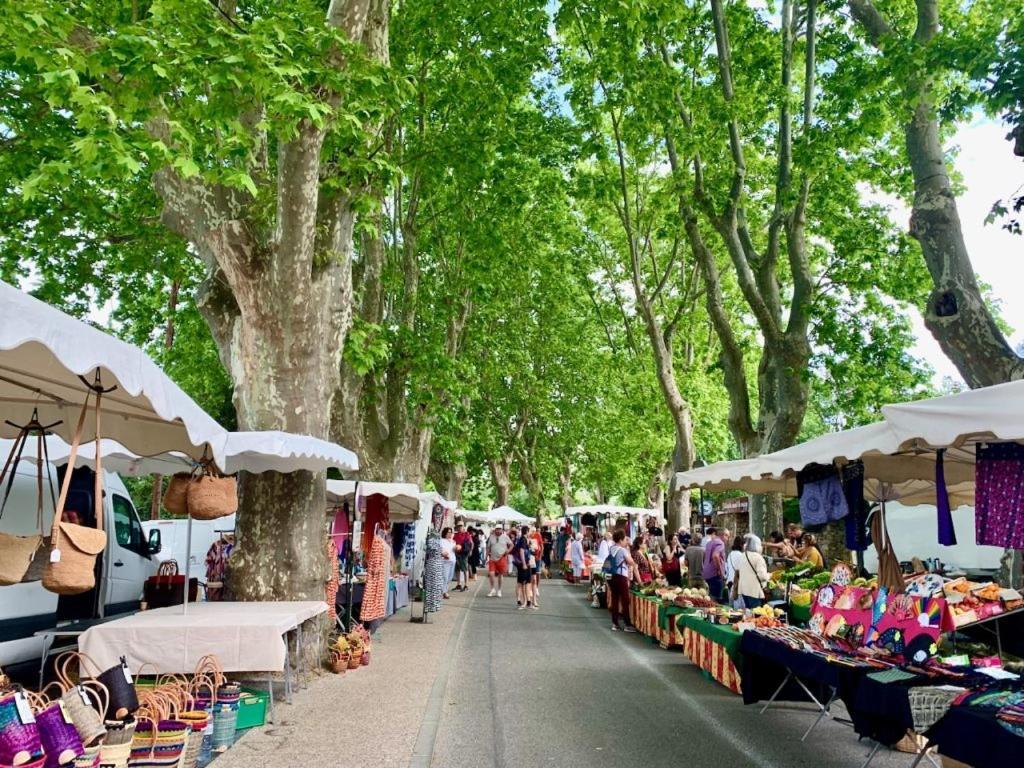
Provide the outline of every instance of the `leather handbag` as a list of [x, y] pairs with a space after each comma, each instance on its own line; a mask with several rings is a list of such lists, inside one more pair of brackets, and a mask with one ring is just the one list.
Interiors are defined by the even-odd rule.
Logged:
[[[184, 575], [179, 574], [177, 560], [168, 560], [160, 564], [157, 574], [148, 578], [144, 585], [144, 600], [150, 609], [184, 604], [186, 581]], [[189, 602], [195, 602], [198, 594], [198, 578], [193, 578], [188, 581]]]
[[89, 405], [89, 397], [85, 398], [70, 448], [69, 457], [53, 519], [50, 557], [42, 579], [43, 586], [49, 591], [63, 595], [74, 595], [89, 591], [95, 586], [95, 568], [96, 558], [106, 547], [106, 535], [103, 529], [103, 474], [101, 458], [101, 428], [100, 421], [102, 390], [97, 387], [90, 390], [95, 396], [95, 433], [96, 437], [94, 498], [95, 528], [62, 521], [80, 443], [81, 435]]
[[[37, 505], [37, 523], [40, 533], [26, 536], [0, 532], [0, 587], [20, 583], [25, 577], [42, 541], [42, 515], [43, 511], [41, 454], [37, 454], [37, 462], [39, 466], [39, 495]], [[14, 484], [23, 450], [33, 424], [31, 423], [20, 430], [12, 445], [10, 453], [0, 475], [0, 486], [6, 481], [3, 499], [0, 503], [0, 521]], [[42, 442], [42, 436], [39, 432], [39, 441]]]

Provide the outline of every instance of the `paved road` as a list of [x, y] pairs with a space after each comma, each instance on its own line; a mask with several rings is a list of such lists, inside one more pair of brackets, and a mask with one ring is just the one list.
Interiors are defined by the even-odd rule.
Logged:
[[[641, 635], [610, 632], [607, 612], [591, 608], [583, 598], [583, 590], [558, 580], [543, 584], [540, 611], [517, 611], [509, 589], [502, 600], [488, 598], [482, 584], [467, 603], [465, 621], [456, 627], [449, 644], [450, 663], [443, 697], [439, 689], [424, 722], [437, 721], [431, 765], [440, 768], [462, 765], [478, 768], [621, 768], [625, 766], [709, 768], [794, 768], [859, 768], [870, 746], [857, 741], [851, 729], [835, 723], [823, 723], [806, 744], [799, 741], [814, 716], [800, 704], [759, 715], [756, 707], [744, 707], [740, 699], [702, 676], [681, 652], [662, 650]], [[872, 768], [908, 768], [913, 758], [907, 755], [882, 752]]]

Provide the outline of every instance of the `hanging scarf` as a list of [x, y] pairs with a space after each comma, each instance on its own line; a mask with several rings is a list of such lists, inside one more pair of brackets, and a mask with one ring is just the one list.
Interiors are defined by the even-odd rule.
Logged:
[[939, 449], [937, 453], [935, 475], [938, 539], [939, 544], [946, 546], [953, 546], [957, 544], [957, 540], [952, 516], [947, 487], [944, 475], [944, 459], [945, 449]]

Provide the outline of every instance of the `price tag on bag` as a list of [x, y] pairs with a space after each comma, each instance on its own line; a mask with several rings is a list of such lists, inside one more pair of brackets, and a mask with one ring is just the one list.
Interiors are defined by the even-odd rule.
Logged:
[[35, 723], [35, 718], [27, 699], [23, 692], [19, 691], [15, 695], [16, 706], [18, 715], [23, 725]]
[[85, 688], [81, 685], [77, 685], [76, 689], [83, 702], [87, 706], [92, 706], [92, 703]]
[[122, 672], [126, 681], [129, 685], [133, 685], [133, 680], [130, 672], [126, 663], [122, 662], [121, 666]]
[[61, 559], [61, 552], [59, 548], [53, 548], [50, 553], [50, 563], [59, 563]]

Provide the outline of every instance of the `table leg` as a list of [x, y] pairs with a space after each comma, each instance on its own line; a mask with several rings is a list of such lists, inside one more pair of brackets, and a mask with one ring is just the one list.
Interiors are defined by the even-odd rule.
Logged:
[[818, 716], [805, 733], [801, 739], [803, 743], [813, 731], [820, 723], [824, 719], [831, 716], [829, 710], [836, 697], [835, 689], [832, 689], [830, 697], [823, 706], [806, 687], [798, 677], [797, 681], [806, 692], [818, 706], [820, 710]]
[[882, 746], [880, 742], [875, 742], [866, 760], [862, 765], [861, 768], [868, 768], [871, 763], [878, 752]]
[[274, 704], [273, 681], [273, 674], [269, 672], [267, 681], [268, 685], [268, 714], [267, 719], [269, 723], [273, 724], [274, 720]]
[[285, 637], [286, 651], [286, 657], [284, 673], [285, 683], [285, 692], [286, 702], [291, 705], [292, 702], [291, 671], [291, 665], [292, 663], [290, 645], [288, 635], [291, 633], [286, 633]]
[[296, 628], [297, 636], [297, 656], [298, 656], [296, 673], [300, 689], [305, 689], [307, 686], [305, 670], [305, 652], [303, 641], [302, 623], [300, 622]]
[[45, 669], [47, 660], [54, 641], [54, 637], [51, 633], [43, 636], [43, 648], [39, 674], [39, 689], [42, 690], [45, 680]]
[[792, 671], [787, 671], [787, 675], [768, 701], [765, 704], [760, 711], [760, 714], [763, 714], [775, 700], [789, 681], [793, 676]]

